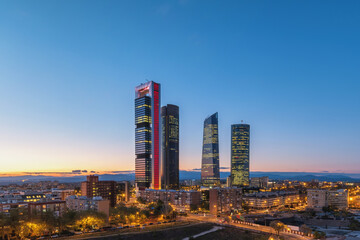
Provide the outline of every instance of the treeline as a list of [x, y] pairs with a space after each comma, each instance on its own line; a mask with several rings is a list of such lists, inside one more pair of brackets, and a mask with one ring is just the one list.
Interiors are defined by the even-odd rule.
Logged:
[[66, 212], [59, 216], [50, 211], [44, 212], [35, 212], [30, 215], [28, 214], [28, 210], [24, 208], [19, 208], [15, 209], [11, 209], [8, 213], [0, 213], [0, 239], [6, 240], [11, 239], [19, 239], [32, 238], [47, 235], [60, 234], [64, 235], [69, 234], [73, 231], [87, 231], [100, 228], [106, 225], [108, 221], [107, 217], [105, 214], [94, 211], [87, 211], [77, 212], [70, 210], [66, 210]]

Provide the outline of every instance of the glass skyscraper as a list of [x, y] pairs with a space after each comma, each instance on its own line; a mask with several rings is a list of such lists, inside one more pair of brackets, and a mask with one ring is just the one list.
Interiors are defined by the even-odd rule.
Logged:
[[135, 88], [135, 123], [136, 127], [135, 132], [135, 153], [136, 157], [135, 164], [135, 181], [138, 188], [142, 189], [151, 187], [158, 190], [161, 186], [160, 166], [161, 168], [160, 159], [160, 84], [151, 81], [140, 85]]
[[250, 125], [246, 124], [235, 124], [231, 126], [231, 185], [240, 187], [241, 186], [249, 186], [249, 162], [250, 154]]
[[162, 178], [162, 189], [179, 189], [179, 106], [169, 104], [161, 108], [162, 128], [162, 163], [163, 167]]
[[201, 172], [201, 179], [202, 185], [206, 187], [219, 186], [220, 184], [219, 160], [219, 154], [218, 131], [218, 112], [206, 118], [204, 122], [203, 137], [202, 165]]

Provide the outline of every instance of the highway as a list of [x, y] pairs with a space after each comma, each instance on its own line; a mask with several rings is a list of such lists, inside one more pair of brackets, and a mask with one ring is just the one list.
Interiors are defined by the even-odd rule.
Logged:
[[[268, 226], [258, 225], [252, 226], [243, 224], [230, 222], [230, 223], [223, 224], [223, 225], [231, 227], [241, 228], [241, 229], [253, 231], [274, 234], [275, 236], [275, 230]], [[206, 222], [210, 222], [220, 224], [217, 217], [211, 215], [207, 215], [205, 216], [202, 214], [188, 214], [187, 218], [185, 219]], [[312, 239], [312, 238], [290, 233], [282, 232], [279, 234], [282, 236], [287, 240], [305, 240]]]

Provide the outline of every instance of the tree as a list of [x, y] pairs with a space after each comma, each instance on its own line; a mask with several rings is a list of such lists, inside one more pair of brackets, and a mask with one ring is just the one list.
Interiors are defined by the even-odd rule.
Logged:
[[325, 239], [326, 235], [324, 232], [316, 231], [314, 233], [314, 238], [317, 239]]
[[75, 223], [75, 227], [80, 229], [83, 231], [97, 229], [105, 225], [107, 216], [103, 213], [98, 212], [89, 210], [90, 211], [86, 211], [80, 212]]
[[204, 210], [209, 210], [209, 202], [207, 201], [202, 201], [201, 205], [199, 206]]
[[360, 230], [360, 222], [358, 220], [354, 219], [352, 219], [351, 221], [350, 219], [349, 229], [355, 231], [356, 231]]
[[59, 228], [60, 232], [66, 231], [70, 228], [72, 228], [75, 223], [77, 216], [77, 212], [73, 210], [68, 209], [62, 216], [59, 220]]
[[190, 211], [197, 211], [198, 209], [198, 205], [194, 204], [190, 204]]
[[31, 237], [37, 237], [43, 235], [47, 230], [48, 232], [49, 227], [48, 225], [42, 222], [31, 221], [23, 223], [19, 226], [18, 235], [21, 239]]
[[300, 231], [306, 234], [307, 235], [312, 233], [312, 229], [306, 225], [304, 224], [300, 226]]
[[137, 200], [140, 204], [146, 204], [146, 200], [140, 197], [138, 197]]
[[247, 213], [248, 213], [250, 209], [249, 205], [244, 201], [242, 201], [242, 208], [246, 214]]
[[270, 227], [273, 228], [278, 236], [280, 235], [280, 231], [284, 230], [285, 228], [284, 222], [283, 224], [281, 221], [275, 220], [276, 221], [272, 221], [270, 224]]

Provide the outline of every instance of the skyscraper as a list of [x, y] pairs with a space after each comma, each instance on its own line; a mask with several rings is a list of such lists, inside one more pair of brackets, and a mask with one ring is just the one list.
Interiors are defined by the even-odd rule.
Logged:
[[203, 186], [210, 187], [220, 185], [219, 161], [219, 155], [218, 132], [218, 113], [216, 113], [205, 119], [204, 123], [203, 142], [202, 162], [201, 177], [201, 181]]
[[246, 124], [235, 124], [231, 126], [231, 182], [232, 186], [249, 186], [249, 167], [250, 135], [250, 125]]
[[179, 106], [169, 104], [161, 108], [162, 128], [162, 162], [163, 166], [162, 179], [162, 189], [179, 189]]
[[138, 188], [142, 189], [150, 187], [158, 190], [161, 186], [161, 179], [160, 172], [161, 174], [160, 153], [160, 84], [151, 81], [140, 85], [135, 88], [135, 122], [136, 126], [135, 135], [135, 152], [136, 156], [135, 167], [135, 181]]

